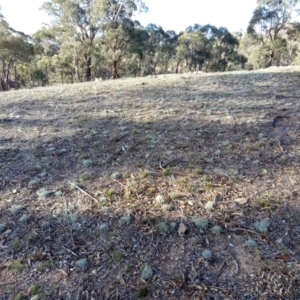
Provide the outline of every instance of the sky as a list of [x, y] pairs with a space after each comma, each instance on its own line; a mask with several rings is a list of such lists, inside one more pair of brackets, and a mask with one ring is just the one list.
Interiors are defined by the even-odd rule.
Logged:
[[[218, 27], [222, 26], [233, 32], [242, 30], [245, 31], [256, 5], [256, 0], [183, 0], [179, 1], [173, 0], [144, 0], [150, 11], [146, 14], [142, 14], [135, 17], [141, 24], [145, 26], [151, 23], [162, 26], [164, 30], [174, 30], [178, 33], [185, 30], [189, 26], [196, 24], [196, 23], [201, 25], [210, 24]], [[45, 0], [0, 0], [0, 5], [2, 8], [2, 13], [10, 26], [16, 30], [21, 31], [27, 34], [31, 34], [35, 32], [41, 27], [43, 23], [48, 23], [49, 19], [47, 15], [39, 9]]]

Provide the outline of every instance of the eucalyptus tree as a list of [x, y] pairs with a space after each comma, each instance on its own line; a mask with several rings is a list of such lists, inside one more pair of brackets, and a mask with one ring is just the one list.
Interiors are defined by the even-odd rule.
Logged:
[[34, 49], [29, 37], [23, 33], [12, 29], [0, 13], [0, 64], [1, 72], [0, 70], [1, 88], [3, 90], [9, 90], [11, 87], [19, 85], [12, 80], [11, 76], [14, 75], [14, 80], [18, 79], [17, 68], [16, 68], [18, 63], [23, 63], [31, 61], [33, 57], [34, 53]]
[[[92, 71], [92, 61], [95, 51], [99, 51], [96, 46], [96, 37], [101, 37], [113, 35], [109, 29], [112, 28], [120, 32], [111, 39], [121, 39], [125, 36], [120, 33], [122, 27], [115, 27], [117, 23], [121, 23], [125, 20], [131, 18], [136, 11], [146, 11], [146, 6], [142, 0], [51, 0], [44, 3], [43, 8], [53, 19], [52, 31], [55, 32], [58, 42], [62, 44], [70, 44], [73, 50], [73, 64], [74, 70], [78, 69], [80, 65], [84, 65], [86, 82], [91, 79]], [[77, 76], [79, 74], [77, 70]]]
[[249, 23], [247, 33], [261, 44], [261, 49], [264, 49], [264, 56], [268, 57], [267, 66], [271, 66], [275, 63], [280, 65], [280, 57], [287, 49], [287, 42], [282, 33], [287, 29], [287, 24], [291, 21], [293, 13], [297, 11], [296, 10], [299, 0], [257, 0], [257, 6]]
[[176, 73], [178, 73], [178, 68], [181, 62], [185, 61], [185, 64], [189, 71], [197, 70], [201, 70], [204, 64], [211, 56], [210, 49], [209, 40], [202, 31], [199, 30], [200, 26], [196, 25], [193, 27], [188, 27], [185, 32], [180, 35], [178, 39], [178, 45], [176, 49], [176, 63], [177, 61], [176, 69]]
[[176, 49], [178, 41], [178, 35], [172, 30], [168, 31], [164, 31], [162, 27], [152, 23], [147, 25], [146, 29], [149, 35], [149, 38], [146, 43], [145, 48], [144, 71], [144, 75], [149, 75], [159, 73], [167, 73], [169, 70], [169, 66], [171, 61], [174, 57], [176, 53]]

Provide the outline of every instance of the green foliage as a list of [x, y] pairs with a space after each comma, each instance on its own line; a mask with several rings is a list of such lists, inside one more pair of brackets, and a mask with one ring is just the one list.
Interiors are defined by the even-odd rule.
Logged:
[[215, 235], [220, 235], [221, 231], [221, 227], [216, 225], [217, 226], [213, 226], [211, 230], [211, 232]]
[[208, 225], [208, 219], [204, 218], [194, 218], [194, 220], [193, 220], [195, 225], [200, 228], [203, 229], [207, 227]]
[[208, 249], [204, 249], [206, 250], [203, 250], [201, 255], [202, 257], [203, 258], [208, 261], [211, 260], [212, 256], [212, 251]]
[[26, 266], [23, 260], [24, 259], [18, 259], [13, 262], [8, 266], [9, 270], [13, 271], [15, 273], [19, 273], [26, 269]]
[[157, 224], [156, 227], [156, 232], [162, 234], [166, 234], [169, 230], [169, 229], [168, 225], [164, 222], [161, 222]]
[[80, 271], [84, 271], [83, 272], [87, 270], [89, 266], [88, 260], [85, 258], [81, 259], [80, 259], [75, 262], [75, 264], [76, 268]]
[[120, 251], [115, 251], [112, 255], [114, 261], [117, 263], [121, 262], [122, 258], [123, 260], [124, 254]]
[[0, 223], [0, 234], [4, 232], [5, 231], [7, 227], [6, 224], [2, 223]]
[[264, 233], [268, 232], [270, 225], [270, 221], [267, 219], [263, 219], [265, 220], [257, 221], [254, 225], [254, 226], [258, 232]]
[[137, 299], [140, 299], [146, 297], [148, 294], [148, 288], [145, 286], [141, 286], [138, 291], [137, 295]]
[[145, 280], [150, 279], [153, 275], [153, 271], [150, 265], [149, 264], [145, 264], [145, 265], [142, 271], [141, 278]]
[[251, 248], [249, 247], [253, 247], [257, 246], [257, 242], [253, 239], [250, 238], [248, 239], [247, 240], [244, 244], [244, 246], [248, 247]]
[[92, 179], [92, 175], [89, 173], [84, 173], [82, 175], [81, 173], [79, 180], [81, 181], [79, 182], [87, 181]]

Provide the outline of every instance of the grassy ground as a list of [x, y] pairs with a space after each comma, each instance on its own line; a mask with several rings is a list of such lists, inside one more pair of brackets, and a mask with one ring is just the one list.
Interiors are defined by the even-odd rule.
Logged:
[[300, 148], [299, 97], [300, 67], [234, 73], [163, 75], [155, 77], [96, 82], [14, 91], [0, 94], [0, 299], [289, 299], [300, 299], [300, 289], [299, 152]]

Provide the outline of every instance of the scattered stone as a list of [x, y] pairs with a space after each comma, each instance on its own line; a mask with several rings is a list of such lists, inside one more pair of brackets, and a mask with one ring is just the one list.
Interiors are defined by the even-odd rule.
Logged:
[[242, 205], [247, 203], [248, 202], [248, 198], [244, 197], [240, 197], [242, 198], [236, 198], [234, 201], [237, 203]]
[[187, 234], [188, 230], [188, 228], [184, 225], [186, 224], [180, 223], [178, 231], [178, 235], [181, 236], [183, 236]]

